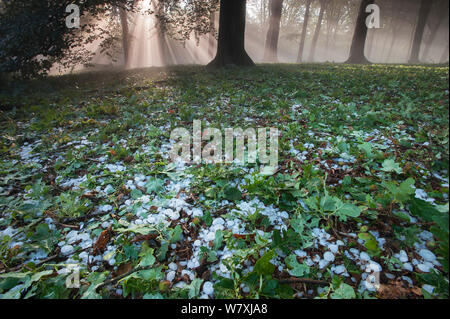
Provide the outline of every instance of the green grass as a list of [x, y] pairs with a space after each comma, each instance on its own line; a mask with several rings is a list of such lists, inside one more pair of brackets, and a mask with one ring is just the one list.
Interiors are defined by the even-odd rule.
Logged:
[[[205, 281], [214, 282], [215, 297], [232, 298], [315, 298], [425, 298], [448, 297], [448, 163], [449, 151], [448, 66], [356, 65], [317, 64], [292, 65], [288, 64], [217, 70], [197, 66], [103, 72], [62, 76], [25, 82], [5, 82], [0, 92], [0, 154], [0, 297], [70, 298], [122, 297], [195, 298], [201, 296]], [[172, 129], [183, 126], [190, 129], [194, 119], [203, 121], [203, 127], [277, 127], [280, 132], [280, 168], [274, 176], [259, 175], [255, 165], [198, 165], [179, 171], [169, 163], [163, 146], [167, 143]], [[81, 285], [79, 289], [63, 288], [67, 274], [55, 272], [65, 267], [68, 256], [61, 252], [70, 231], [79, 228], [80, 224], [94, 245], [106, 225], [110, 225], [108, 243], [113, 248], [103, 255], [105, 261], [87, 265], [80, 261], [82, 251], [92, 254], [96, 251], [77, 242], [70, 244], [74, 250], [69, 261], [80, 263]], [[202, 248], [200, 256], [208, 272], [195, 269], [190, 279], [177, 272], [173, 282], [166, 282], [168, 264], [190, 259], [194, 240], [219, 217], [229, 221], [239, 218], [248, 237], [238, 236], [228, 227], [217, 233], [213, 243]], [[133, 226], [132, 221], [157, 214], [157, 209], [167, 207], [167, 201], [176, 196], [186, 196], [186, 203], [203, 211], [202, 217], [184, 216], [168, 225], [152, 224]], [[382, 269], [380, 277], [382, 289], [373, 292], [361, 289], [363, 267], [345, 254], [351, 247], [367, 253]], [[277, 231], [261, 209], [250, 215], [239, 215], [243, 204], [256, 198], [277, 212], [286, 211], [289, 217], [284, 219], [285, 231]], [[314, 248], [314, 228], [321, 228], [330, 235], [329, 243], [343, 242], [331, 263], [321, 268], [317, 263], [310, 264], [307, 258], [322, 257], [327, 249], [320, 245]], [[433, 270], [424, 272], [414, 264], [411, 271], [402, 267], [398, 253], [405, 250], [409, 262], [425, 263], [420, 254], [425, 249], [438, 257]], [[308, 278], [324, 281], [319, 287], [293, 283], [293, 278]], [[133, 190], [127, 188], [129, 181], [142, 174], [146, 183]], [[182, 186], [180, 193], [166, 187], [190, 179], [190, 187]], [[345, 265], [348, 277], [331, 270], [333, 265]], [[219, 265], [227, 267], [231, 275], [227, 279], [217, 271]], [[220, 255], [224, 247], [234, 252], [228, 259]], [[132, 271], [123, 280], [113, 280], [128, 271]], [[306, 257], [295, 256], [297, 250], [305, 250]], [[79, 178], [78, 187], [65, 183]], [[111, 280], [111, 285], [99, 286], [106, 278]], [[110, 204], [112, 211], [100, 210]], [[39, 262], [50, 256], [49, 262]], [[274, 258], [277, 268], [270, 262]]]

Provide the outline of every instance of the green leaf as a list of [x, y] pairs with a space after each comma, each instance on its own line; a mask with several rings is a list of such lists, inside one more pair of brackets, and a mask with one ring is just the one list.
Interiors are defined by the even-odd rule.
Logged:
[[242, 197], [242, 195], [240, 191], [235, 187], [227, 186], [224, 190], [224, 194], [226, 199], [232, 201], [236, 201], [241, 199]]
[[292, 254], [285, 259], [285, 262], [289, 269], [289, 274], [292, 276], [299, 277], [303, 277], [308, 274], [309, 274], [311, 268], [304, 264], [300, 264], [297, 260], [297, 259], [296, 255]]
[[339, 207], [337, 211], [337, 214], [341, 216], [346, 216], [354, 218], [359, 217], [361, 213], [361, 209], [357, 206], [349, 203], [346, 203]]
[[153, 192], [157, 193], [163, 190], [164, 182], [164, 180], [156, 178], [151, 180], [145, 184], [146, 190], [147, 193], [149, 194]]
[[213, 242], [215, 251], [216, 250], [218, 249], [222, 246], [223, 238], [223, 232], [220, 230], [218, 230], [215, 235], [215, 238]]
[[274, 256], [275, 252], [274, 250], [270, 250], [256, 262], [254, 269], [255, 272], [259, 275], [272, 275], [275, 269], [275, 267], [270, 261]]
[[352, 299], [356, 298], [356, 295], [353, 288], [350, 285], [343, 283], [342, 282], [338, 289], [336, 289], [334, 293], [332, 293], [330, 297], [333, 299]]
[[153, 254], [154, 253], [154, 249], [153, 248], [149, 248], [144, 251], [146, 252], [141, 255], [142, 256], [143, 256], [139, 264], [139, 266], [143, 267], [147, 267], [151, 266], [155, 263], [156, 259]]
[[387, 172], [394, 172], [398, 174], [402, 174], [402, 170], [399, 164], [397, 163], [395, 163], [395, 161], [391, 159], [387, 159], [383, 162], [381, 170]]
[[195, 278], [188, 287], [188, 295], [189, 299], [192, 299], [196, 297], [200, 294], [200, 289], [203, 282], [203, 280], [198, 278]]

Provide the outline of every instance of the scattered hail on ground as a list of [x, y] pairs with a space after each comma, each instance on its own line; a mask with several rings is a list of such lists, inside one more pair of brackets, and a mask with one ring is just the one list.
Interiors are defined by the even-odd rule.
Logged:
[[[448, 119], [448, 67], [418, 66], [281, 65], [212, 71], [199, 67], [178, 67], [167, 71], [157, 69], [68, 76], [20, 84], [13, 93], [0, 95], [2, 104], [0, 138], [0, 296], [6, 298], [131, 298], [266, 298], [417, 298], [448, 297]], [[169, 161], [170, 131], [178, 126], [192, 129], [193, 119], [201, 120], [204, 127], [277, 127], [280, 133], [279, 167], [275, 174], [261, 172], [257, 164], [175, 165]]]

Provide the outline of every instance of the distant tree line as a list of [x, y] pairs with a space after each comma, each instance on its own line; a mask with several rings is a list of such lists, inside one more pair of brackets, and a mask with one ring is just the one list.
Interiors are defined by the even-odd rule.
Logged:
[[[167, 64], [172, 64], [166, 41], [167, 37], [183, 41], [193, 38], [209, 37], [209, 53], [212, 59], [208, 66], [219, 67], [230, 65], [253, 66], [254, 62], [246, 52], [245, 41], [247, 0], [26, 0], [0, 0], [0, 73], [14, 74], [24, 77], [34, 77], [46, 73], [56, 64], [68, 68], [89, 63], [93, 53], [87, 49], [90, 42], [99, 41], [103, 51], [107, 52], [119, 43], [125, 67], [130, 63], [130, 45], [134, 13], [144, 1], [149, 1], [150, 7], [147, 13], [157, 18], [158, 47]], [[367, 57], [374, 49], [374, 44], [383, 39], [383, 48], [389, 57], [398, 39], [406, 37], [406, 28], [414, 28], [408, 46], [409, 63], [418, 63], [428, 56], [432, 45], [436, 40], [437, 31], [448, 26], [448, 0], [248, 0], [253, 5], [258, 4], [258, 19], [261, 24], [261, 29], [266, 30], [263, 62], [279, 62], [278, 51], [281, 30], [287, 26], [291, 29], [287, 36], [295, 38], [298, 44], [296, 62], [314, 61], [319, 38], [325, 42], [325, 49], [333, 52], [337, 35], [339, 28], [352, 35], [347, 63], [370, 63]], [[366, 20], [370, 13], [365, 9], [372, 4], [378, 4], [381, 9], [383, 27], [379, 29], [367, 29]], [[66, 7], [73, 3], [78, 5], [82, 14], [80, 28], [67, 28], [66, 23], [67, 14]], [[448, 61], [448, 41], [440, 61]], [[310, 37], [309, 52], [305, 52], [305, 40]], [[295, 31], [292, 26], [297, 26]]]

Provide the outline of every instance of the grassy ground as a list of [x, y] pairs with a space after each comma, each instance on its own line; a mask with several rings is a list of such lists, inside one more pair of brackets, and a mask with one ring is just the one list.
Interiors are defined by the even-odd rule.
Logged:
[[[0, 296], [6, 298], [34, 297], [43, 298], [182, 298], [293, 298], [421, 298], [448, 297], [448, 163], [449, 151], [448, 66], [283, 65], [213, 71], [200, 67], [184, 67], [73, 75], [23, 83], [5, 82], [0, 92]], [[203, 121], [203, 127], [277, 127], [280, 132], [279, 170], [274, 174], [261, 174], [256, 164], [174, 166], [168, 159], [170, 131], [176, 127], [191, 128], [194, 119]], [[80, 288], [67, 288], [64, 282], [73, 280], [80, 273]], [[370, 286], [368, 278], [379, 277], [380, 285]]]

